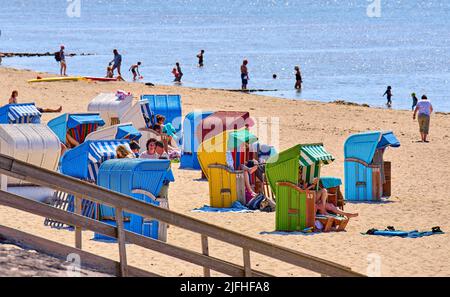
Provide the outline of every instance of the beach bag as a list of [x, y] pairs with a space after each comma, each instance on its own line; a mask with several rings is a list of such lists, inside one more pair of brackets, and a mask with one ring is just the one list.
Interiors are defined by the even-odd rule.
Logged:
[[118, 100], [125, 100], [126, 97], [131, 96], [131, 93], [130, 92], [126, 92], [122, 90], [118, 90], [116, 93], [116, 98], [117, 96]]
[[276, 208], [276, 202], [271, 199], [267, 197], [264, 197], [260, 204], [260, 210], [264, 212], [274, 212]]
[[61, 60], [61, 56], [60, 52], [55, 52], [54, 57], [57, 62], [60, 62]]
[[261, 202], [264, 200], [265, 196], [263, 194], [259, 194], [253, 198], [248, 202], [246, 206], [251, 210], [256, 210], [260, 209]]

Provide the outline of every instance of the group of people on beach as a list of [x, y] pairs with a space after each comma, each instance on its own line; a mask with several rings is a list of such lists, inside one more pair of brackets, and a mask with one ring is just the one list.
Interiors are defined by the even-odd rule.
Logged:
[[[113, 51], [114, 58], [109, 63], [106, 70], [106, 78], [114, 78], [114, 73], [117, 69], [117, 80], [124, 80], [121, 72], [122, 56], [116, 48]], [[67, 65], [65, 57], [65, 46], [61, 45], [59, 52], [55, 53], [55, 59], [60, 63], [60, 76], [67, 76]], [[244, 59], [240, 68], [241, 74], [241, 89], [245, 91], [249, 81], [248, 60]], [[173, 82], [180, 84], [183, 76], [183, 73], [179, 62], [177, 62], [171, 72], [174, 78]], [[142, 62], [138, 62], [132, 65], [128, 70], [132, 72], [133, 78], [133, 82], [143, 78], [139, 71], [139, 68], [142, 64]], [[294, 88], [297, 90], [301, 90], [303, 81], [299, 66], [295, 66], [295, 84]], [[196, 56], [198, 60], [198, 67], [200, 68], [204, 67], [204, 57], [205, 51], [203, 48]], [[276, 79], [277, 75], [273, 73], [273, 78]]]
[[[421, 138], [420, 142], [428, 143], [429, 141], [427, 139], [429, 133], [430, 121], [431, 115], [433, 111], [433, 107], [431, 103], [425, 94], [421, 97], [421, 101], [417, 98], [416, 93], [411, 93], [412, 102], [413, 120], [415, 120], [417, 116]], [[392, 90], [392, 86], [388, 86], [383, 96], [386, 96], [387, 100], [386, 104], [389, 109], [392, 105], [392, 99], [393, 95]]]

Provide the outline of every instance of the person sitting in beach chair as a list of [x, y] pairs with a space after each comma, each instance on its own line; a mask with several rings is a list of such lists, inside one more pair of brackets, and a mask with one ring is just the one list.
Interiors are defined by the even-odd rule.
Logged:
[[332, 203], [328, 203], [328, 191], [324, 188], [320, 187], [319, 178], [314, 178], [311, 184], [309, 184], [301, 179], [303, 167], [299, 167], [299, 187], [304, 190], [313, 191], [315, 192], [315, 203], [316, 213], [323, 215], [330, 215], [329, 211], [330, 212], [350, 218], [358, 216], [358, 213], [351, 213], [340, 210], [337, 206]]
[[125, 145], [119, 145], [118, 147], [117, 145], [116, 151], [117, 159], [135, 158], [135, 155], [131, 152], [129, 151]]
[[246, 203], [247, 203], [252, 199], [258, 195], [253, 187], [251, 183], [251, 177], [258, 169], [258, 162], [255, 160], [249, 160], [244, 166], [242, 163], [241, 167], [244, 172], [245, 193]]
[[156, 152], [156, 144], [157, 140], [153, 138], [152, 138], [148, 140], [146, 144], [146, 148], [147, 150], [140, 155], [140, 158], [149, 159], [158, 159], [159, 157], [159, 156]]
[[66, 135], [66, 144], [67, 148], [74, 148], [80, 145], [80, 143], [67, 132]]

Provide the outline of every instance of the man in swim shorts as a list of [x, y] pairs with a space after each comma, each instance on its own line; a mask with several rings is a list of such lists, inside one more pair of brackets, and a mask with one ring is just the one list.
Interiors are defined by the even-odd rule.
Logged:
[[248, 70], [247, 66], [248, 62], [247, 60], [244, 60], [242, 65], [241, 66], [241, 74], [242, 86], [242, 90], [246, 90], [247, 89], [248, 79]]

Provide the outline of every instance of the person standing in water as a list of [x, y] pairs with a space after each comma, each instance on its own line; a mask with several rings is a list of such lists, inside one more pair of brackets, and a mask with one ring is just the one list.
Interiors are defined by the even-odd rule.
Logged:
[[418, 118], [419, 126], [421, 137], [421, 141], [427, 143], [428, 143], [427, 137], [429, 133], [430, 120], [431, 114], [433, 110], [432, 104], [428, 100], [426, 95], [423, 95], [420, 101], [418, 102], [413, 114], [413, 120], [415, 120], [417, 112], [418, 114]]
[[240, 68], [241, 72], [242, 90], [247, 90], [247, 86], [249, 78], [248, 74], [248, 70], [247, 66], [248, 64], [248, 60], [244, 59], [246, 60], [243, 60], [243, 63]]
[[392, 91], [392, 87], [390, 86], [388, 86], [386, 92], [382, 95], [387, 97], [387, 106], [390, 107], [391, 107], [392, 103], [392, 95], [393, 97]]
[[203, 67], [204, 65], [204, 51], [203, 48], [197, 56], [198, 60], [198, 67]]
[[118, 74], [121, 78], [121, 69], [122, 57], [119, 53], [117, 49], [115, 49], [113, 50], [114, 58], [109, 64], [111, 66], [112, 64], [112, 71], [114, 74], [114, 70], [117, 69]]
[[64, 49], [65, 51], [65, 46], [63, 45], [61, 45], [59, 53], [60, 73], [61, 76], [67, 76], [66, 72], [67, 66], [65, 58], [65, 54]]
[[176, 62], [176, 67], [178, 75], [177, 76], [175, 80], [176, 82], [180, 82], [181, 84], [181, 80], [183, 75], [180, 65], [180, 63], [178, 62]]
[[299, 66], [295, 66], [295, 68], [294, 68], [296, 72], [295, 75], [296, 78], [295, 89], [300, 90], [302, 87], [302, 78]]
[[417, 98], [415, 93], [413, 93], [411, 94], [412, 100], [412, 109], [413, 111], [416, 106], [418, 102], [418, 98]]
[[138, 77], [141, 78], [141, 75], [139, 71], [139, 67], [141, 64], [141, 62], [137, 62], [137, 64], [132, 65], [129, 70], [130, 71], [132, 72], [133, 76], [133, 81], [136, 81]]

